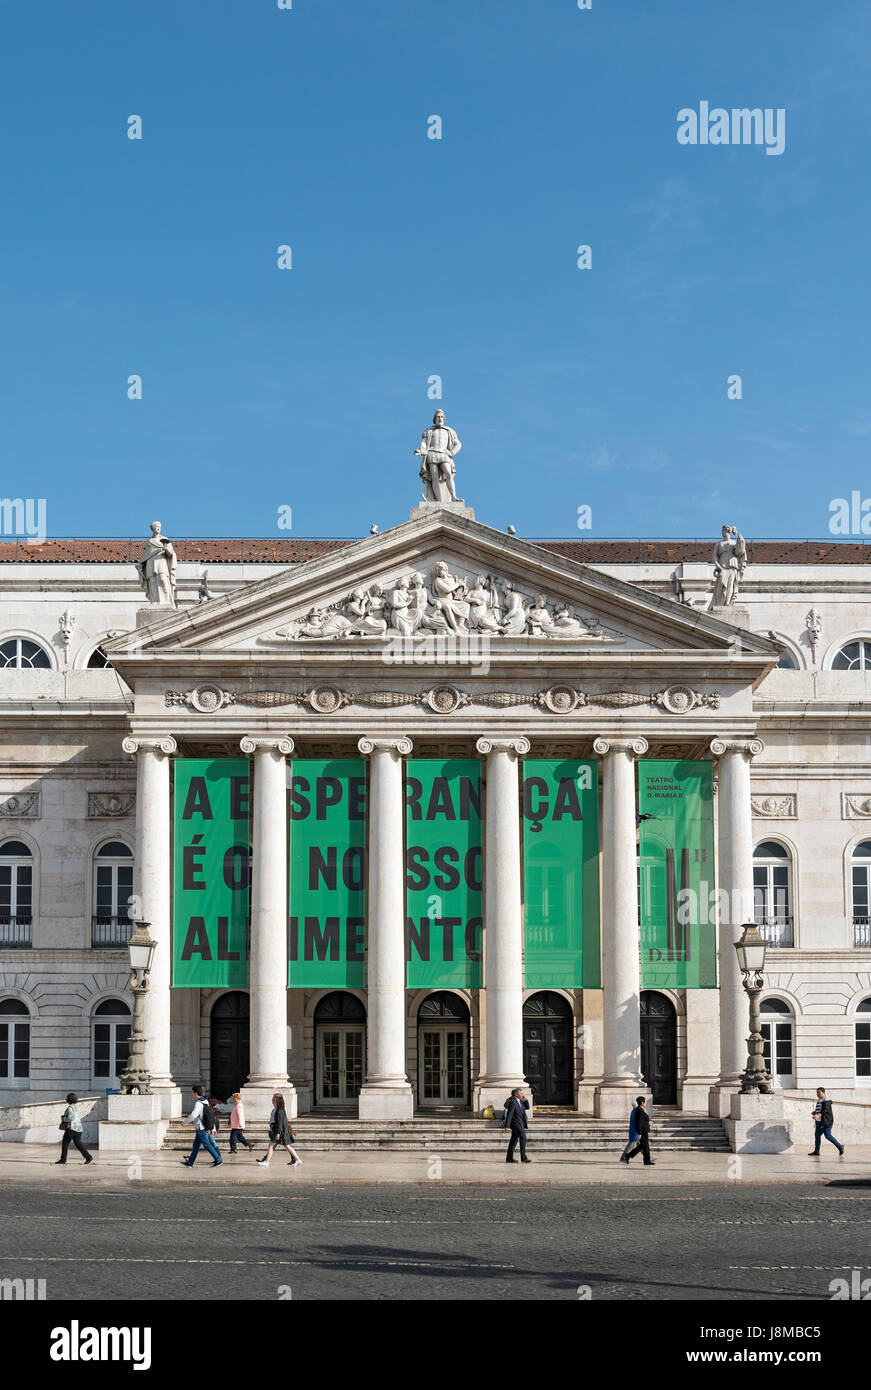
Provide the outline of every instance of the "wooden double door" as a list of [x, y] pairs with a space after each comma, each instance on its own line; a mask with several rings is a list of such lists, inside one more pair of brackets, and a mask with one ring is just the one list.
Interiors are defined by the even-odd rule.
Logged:
[[542, 991], [525, 1000], [523, 1008], [524, 1055], [524, 1073], [530, 1088], [534, 1105], [570, 1106], [574, 1103], [573, 1092], [573, 1021], [572, 1006], [564, 996], [550, 991]]
[[248, 1077], [250, 1068], [250, 1038], [249, 995], [241, 991], [232, 991], [219, 997], [211, 1010], [210, 1093], [223, 1101], [244, 1085]]
[[677, 1100], [677, 1048], [676, 1015], [674, 1007], [668, 998], [658, 991], [642, 991], [640, 998], [641, 1032], [641, 1070], [645, 1081], [652, 1093], [653, 1104], [675, 1104]]

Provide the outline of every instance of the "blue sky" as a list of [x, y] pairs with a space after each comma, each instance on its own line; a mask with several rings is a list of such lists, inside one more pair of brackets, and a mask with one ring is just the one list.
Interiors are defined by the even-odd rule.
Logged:
[[[871, 487], [868, 95], [871, 10], [866, 0], [722, 0], [595, 0], [589, 12], [568, 0], [298, 0], [285, 12], [272, 0], [89, 0], [87, 6], [44, 0], [0, 7], [0, 244], [0, 495], [46, 497], [49, 535], [141, 535], [158, 515], [168, 535], [275, 535], [279, 506], [293, 507], [293, 534], [355, 536], [405, 520], [420, 491], [413, 450], [437, 403], [461, 436], [457, 484], [482, 521], [530, 536], [577, 536], [578, 506], [592, 506], [592, 536], [715, 536], [725, 520], [752, 536], [825, 536], [831, 498]], [[786, 148], [678, 145], [677, 111], [700, 103], [786, 109]], [[742, 375], [743, 400], [726, 399], [729, 374]], [[293, 270], [276, 268], [278, 245], [292, 246]], [[592, 269], [577, 269], [576, 246], [592, 245]], [[142, 376], [143, 400], [127, 400], [127, 378]], [[443, 139], [427, 139], [427, 116], [442, 116]], [[143, 140], [127, 139], [129, 115], [142, 116]], [[442, 402], [427, 398], [430, 375], [443, 378]]]

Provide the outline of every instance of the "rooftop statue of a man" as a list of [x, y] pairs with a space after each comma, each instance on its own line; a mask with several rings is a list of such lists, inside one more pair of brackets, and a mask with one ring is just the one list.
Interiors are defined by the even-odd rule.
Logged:
[[142, 560], [135, 564], [149, 603], [176, 606], [176, 557], [171, 541], [167, 538], [161, 535], [161, 522], [155, 521], [150, 524], [151, 535], [146, 541]]
[[734, 604], [748, 562], [745, 539], [735, 528], [725, 524], [722, 528], [722, 537], [715, 547], [713, 555], [714, 573], [714, 589], [712, 601], [712, 607], [721, 607], [730, 606]]
[[425, 486], [422, 501], [439, 502], [458, 501], [454, 479], [455, 471], [454, 458], [461, 448], [461, 443], [455, 431], [446, 425], [444, 412], [440, 409], [433, 415], [433, 426], [423, 431], [420, 447], [413, 452], [421, 458], [420, 476]]

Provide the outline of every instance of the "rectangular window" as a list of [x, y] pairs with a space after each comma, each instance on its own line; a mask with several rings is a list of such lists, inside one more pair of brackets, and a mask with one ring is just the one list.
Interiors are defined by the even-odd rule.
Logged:
[[856, 1023], [856, 1071], [857, 1077], [871, 1077], [871, 1023]]

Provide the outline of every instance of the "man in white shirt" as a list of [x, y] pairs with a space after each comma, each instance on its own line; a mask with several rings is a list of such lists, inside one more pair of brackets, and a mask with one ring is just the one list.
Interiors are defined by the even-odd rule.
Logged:
[[202, 1087], [196, 1084], [192, 1089], [194, 1104], [191, 1112], [185, 1119], [185, 1123], [193, 1122], [196, 1130], [194, 1142], [190, 1156], [182, 1162], [184, 1166], [193, 1167], [200, 1147], [204, 1147], [214, 1160], [212, 1166], [220, 1166], [223, 1161], [212, 1136], [205, 1127], [203, 1116], [204, 1104]]

